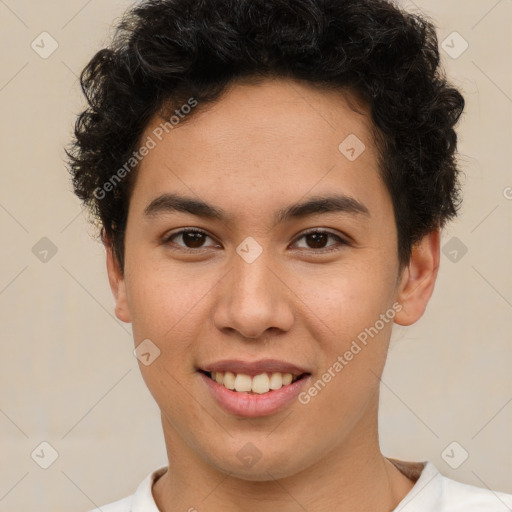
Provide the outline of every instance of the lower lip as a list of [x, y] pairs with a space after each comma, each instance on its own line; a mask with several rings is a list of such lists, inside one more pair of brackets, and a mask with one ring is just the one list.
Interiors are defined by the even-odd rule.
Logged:
[[261, 394], [256, 394], [232, 391], [219, 384], [204, 374], [199, 372], [203, 380], [216, 401], [220, 405], [228, 412], [237, 415], [247, 417], [257, 417], [271, 415], [281, 410], [294, 401], [309, 379], [308, 375], [288, 385], [284, 386], [278, 390], [274, 390]]

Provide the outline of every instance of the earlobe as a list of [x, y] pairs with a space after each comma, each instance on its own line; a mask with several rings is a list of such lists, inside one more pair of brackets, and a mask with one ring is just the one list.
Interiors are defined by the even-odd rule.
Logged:
[[112, 246], [105, 242], [107, 270], [110, 286], [112, 292], [116, 303], [115, 308], [116, 317], [120, 320], [127, 323], [132, 322], [126, 295], [126, 286], [124, 277], [119, 267], [119, 265], [113, 253]]
[[402, 308], [395, 316], [395, 323], [405, 326], [413, 324], [423, 315], [434, 289], [438, 271], [440, 256], [440, 230], [436, 230], [429, 233], [413, 247], [410, 261], [408, 267], [404, 270], [398, 291], [397, 301], [401, 304]]

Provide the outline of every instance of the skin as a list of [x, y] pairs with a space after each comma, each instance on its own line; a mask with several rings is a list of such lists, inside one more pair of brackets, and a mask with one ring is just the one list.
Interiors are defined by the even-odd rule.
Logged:
[[[132, 323], [136, 346], [147, 337], [159, 347], [161, 354], [150, 366], [139, 365], [144, 379], [160, 409], [170, 468], [155, 484], [152, 490], [159, 510], [260, 511], [263, 502], [269, 511], [389, 511], [396, 507], [414, 484], [381, 454], [378, 437], [379, 378], [384, 368], [392, 327], [390, 322], [306, 406], [296, 401], [278, 413], [260, 418], [244, 418], [227, 413], [214, 402], [196, 369], [219, 359], [278, 358], [308, 369], [314, 383], [367, 327], [398, 302], [402, 307], [393, 320], [400, 325], [411, 325], [422, 316], [433, 291], [439, 262], [439, 230], [426, 235], [414, 248], [409, 265], [399, 274], [396, 230], [391, 199], [379, 175], [377, 155], [368, 114], [360, 103], [356, 113], [346, 101], [357, 104], [356, 97], [283, 79], [269, 79], [258, 85], [235, 84], [214, 104], [199, 110], [165, 136], [140, 164], [130, 202], [125, 241], [125, 271], [122, 275], [106, 240], [108, 274], [119, 320]], [[344, 193], [367, 205], [369, 216], [337, 212], [290, 220], [272, 227], [274, 211], [303, 199], [333, 192]], [[169, 212], [149, 219], [143, 215], [147, 204], [166, 191], [201, 199], [225, 210], [232, 217], [229, 222], [205, 219], [186, 213]], [[309, 228], [321, 228], [351, 240], [350, 245], [338, 245], [339, 250], [322, 254], [322, 247], [337, 245], [337, 239], [327, 238], [320, 246], [301, 234]], [[189, 245], [196, 253], [183, 252], [188, 242], [179, 236], [166, 243], [163, 239], [181, 228], [200, 228], [208, 233], [201, 244]], [[349, 134], [356, 134], [367, 148], [353, 163], [338, 151], [338, 146]], [[236, 253], [237, 246], [250, 235], [264, 250], [250, 265]], [[249, 468], [242, 465], [236, 453], [249, 441], [261, 452], [261, 459]], [[156, 117], [147, 125], [143, 141], [162, 120]]]

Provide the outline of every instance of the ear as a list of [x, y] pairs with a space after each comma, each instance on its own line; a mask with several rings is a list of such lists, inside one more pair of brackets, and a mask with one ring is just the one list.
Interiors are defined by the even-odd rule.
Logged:
[[429, 300], [433, 292], [438, 272], [440, 257], [440, 230], [438, 229], [427, 234], [423, 239], [413, 246], [410, 262], [403, 272], [399, 286], [397, 300], [402, 305], [402, 309], [396, 314], [394, 320], [397, 324], [405, 326], [411, 325], [421, 318], [427, 306]]
[[116, 303], [115, 310], [116, 317], [120, 320], [127, 323], [132, 322], [126, 295], [126, 289], [124, 276], [120, 269], [118, 261], [113, 252], [112, 245], [109, 239], [104, 239], [104, 244], [106, 251], [106, 255], [107, 269], [110, 286], [112, 292]]

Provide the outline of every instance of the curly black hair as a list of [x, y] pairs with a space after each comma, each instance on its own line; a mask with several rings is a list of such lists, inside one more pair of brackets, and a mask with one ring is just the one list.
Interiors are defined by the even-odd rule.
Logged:
[[448, 82], [441, 66], [435, 25], [424, 16], [403, 11], [388, 0], [146, 0], [136, 4], [119, 20], [111, 45], [97, 52], [80, 74], [80, 82], [89, 106], [77, 118], [72, 142], [66, 150], [74, 191], [101, 227], [100, 238], [111, 245], [122, 272], [124, 268], [124, 236], [130, 197], [136, 173], [131, 171], [116, 187], [101, 188], [131, 157], [147, 124], [157, 114], [166, 119], [172, 111], [192, 98], [203, 105], [215, 102], [231, 83], [242, 80], [253, 84], [267, 77], [291, 78], [308, 84], [353, 92], [363, 99], [371, 116], [382, 177], [392, 199], [398, 236], [398, 257], [401, 268], [409, 262], [413, 245], [431, 231], [443, 227], [446, 221], [456, 216], [461, 202], [459, 173], [456, 157], [457, 136], [454, 128], [464, 109], [464, 97]]

